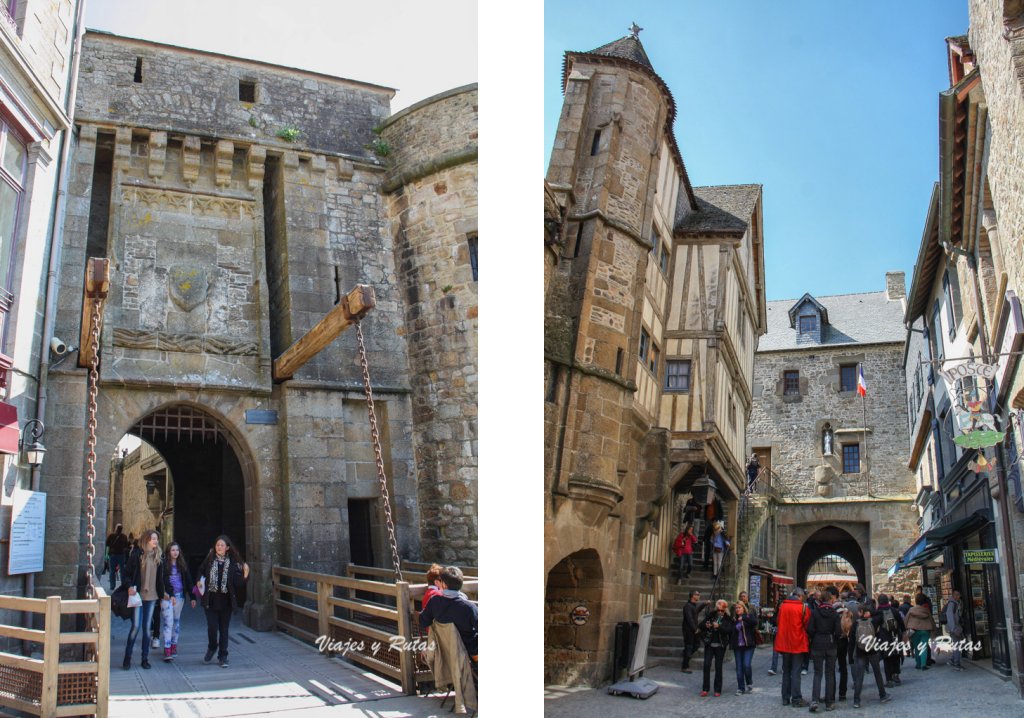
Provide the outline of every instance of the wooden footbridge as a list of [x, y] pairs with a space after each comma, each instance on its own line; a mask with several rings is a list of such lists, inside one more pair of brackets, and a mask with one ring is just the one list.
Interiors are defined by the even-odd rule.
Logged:
[[[111, 616], [108, 596], [98, 587], [98, 599], [71, 601], [0, 597], [0, 609], [37, 612], [45, 616], [45, 629], [35, 630], [0, 624], [0, 635], [30, 642], [35, 651], [31, 657], [0, 651], [0, 705], [27, 714], [45, 716], [89, 715], [134, 718], [216, 718], [232, 716], [374, 714], [383, 711], [396, 716], [427, 716], [439, 714], [442, 694], [424, 695], [416, 690], [433, 679], [427, 667], [417, 663], [419, 601], [427, 584], [393, 581], [393, 570], [349, 565], [344, 577], [273, 567], [277, 624], [274, 631], [259, 632], [247, 627], [236, 616], [232, 625], [228, 669], [203, 661], [207, 640], [205, 616], [200, 608], [184, 608], [177, 658], [165, 663], [162, 648], [150, 648], [150, 669], [141, 668], [139, 644], [129, 670], [121, 667], [130, 622]], [[475, 569], [466, 569], [465, 593], [475, 600], [478, 586]], [[421, 581], [423, 564], [403, 563]], [[366, 703], [384, 701], [371, 708]]]

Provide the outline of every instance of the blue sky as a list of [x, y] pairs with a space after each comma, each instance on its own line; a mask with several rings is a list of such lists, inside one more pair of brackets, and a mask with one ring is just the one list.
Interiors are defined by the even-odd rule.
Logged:
[[938, 175], [938, 94], [949, 86], [944, 37], [967, 33], [967, 0], [868, 0], [855, 4], [819, 0], [646, 2], [630, 5], [602, 0], [549, 0], [545, 4], [544, 70], [545, 74], [545, 170], [561, 104], [561, 69], [564, 50], [588, 51], [624, 35], [633, 20], [644, 29], [639, 35], [654, 67], [672, 90], [677, 105], [676, 136], [693, 185], [758, 183], [763, 185], [767, 299], [797, 298], [805, 292], [820, 295], [883, 290], [885, 271], [904, 270], [910, 282], [932, 186]]

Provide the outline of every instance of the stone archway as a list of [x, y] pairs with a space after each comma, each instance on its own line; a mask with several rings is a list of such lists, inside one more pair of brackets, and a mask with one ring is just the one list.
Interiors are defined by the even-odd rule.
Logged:
[[[602, 623], [602, 592], [604, 573], [598, 553], [593, 549], [582, 549], [560, 560], [548, 573], [545, 595], [545, 633], [544, 678], [545, 684], [573, 685], [591, 682], [604, 671], [599, 654]], [[572, 610], [581, 605], [590, 612], [586, 624], [578, 625], [571, 620]]]
[[[269, 630], [274, 624], [271, 567], [286, 555], [277, 528], [284, 518], [281, 504], [261, 499], [261, 489], [269, 489], [273, 496], [278, 492], [267, 469], [276, 463], [277, 426], [243, 424], [244, 410], [253, 403], [245, 397], [183, 390], [173, 393], [136, 390], [132, 388], [101, 387], [97, 433], [97, 455], [111, 455], [124, 434], [138, 435], [171, 459], [168, 464], [176, 489], [181, 482], [188, 483], [188, 461], [175, 461], [169, 454], [188, 450], [187, 434], [191, 432], [199, 450], [195, 453], [197, 462], [206, 453], [232, 465], [226, 469], [231, 476], [228, 499], [236, 508], [230, 525], [199, 530], [191, 548], [179, 527], [173, 538], [182, 544], [183, 554], [201, 555], [221, 530], [229, 534], [251, 568], [244, 614], [245, 623], [258, 630]], [[188, 492], [176, 492], [176, 513], [180, 516], [187, 512]], [[96, 490], [105, 503], [109, 488], [101, 472]], [[181, 442], [175, 447], [180, 427]], [[222, 465], [216, 473], [225, 471]]]
[[241, 555], [248, 561], [247, 548], [255, 538], [246, 516], [251, 514], [252, 476], [247, 477], [243, 465], [252, 466], [243, 447], [231, 435], [225, 424], [202, 407], [190, 403], [178, 402], [165, 405], [141, 417], [127, 432], [146, 441], [158, 451], [166, 463], [173, 485], [173, 502], [169, 508], [174, 540], [179, 543], [189, 568], [194, 572], [205, 556], [216, 537], [221, 534], [227, 535]]
[[838, 555], [847, 561], [856, 571], [859, 583], [868, 586], [868, 576], [866, 554], [858, 541], [849, 531], [834, 525], [826, 525], [816, 530], [802, 542], [797, 558], [795, 579], [800, 586], [806, 585], [810, 568], [818, 560], [829, 555]]

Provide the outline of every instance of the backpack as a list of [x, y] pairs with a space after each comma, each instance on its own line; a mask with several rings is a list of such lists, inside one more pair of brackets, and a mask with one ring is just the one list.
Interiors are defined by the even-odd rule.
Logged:
[[949, 617], [946, 611], [949, 610], [949, 605], [953, 601], [948, 601], [943, 609], [941, 614], [939, 614], [939, 623], [944, 626], [949, 623]]
[[870, 640], [875, 638], [875, 630], [870, 619], [861, 619], [857, 622], [856, 633], [856, 643], [859, 649], [868, 653], [868, 647], [874, 641]]
[[885, 620], [885, 628], [891, 637], [895, 637], [899, 635], [899, 627], [892, 607], [890, 607], [887, 618]]

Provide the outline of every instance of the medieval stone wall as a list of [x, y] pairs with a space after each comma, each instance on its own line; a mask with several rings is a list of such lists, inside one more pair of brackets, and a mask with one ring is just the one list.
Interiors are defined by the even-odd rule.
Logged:
[[[213, 416], [238, 460], [244, 485], [245, 547], [253, 572], [249, 618], [256, 626], [267, 626], [272, 563], [339, 574], [350, 557], [349, 500], [372, 500], [373, 560], [390, 565], [354, 330], [343, 334], [282, 384], [271, 381], [272, 359], [316, 324], [355, 283], [372, 284], [378, 304], [362, 322], [401, 557], [421, 559], [418, 487], [425, 481], [451, 482], [457, 559], [475, 563], [476, 520], [475, 485], [476, 291], [460, 244], [437, 248], [437, 238], [423, 237], [424, 272], [434, 273], [434, 310], [442, 320], [431, 331], [437, 357], [451, 369], [450, 389], [431, 398], [454, 437], [434, 442], [449, 447], [429, 473], [414, 465], [405, 286], [399, 282], [383, 184], [384, 168], [364, 147], [388, 109], [389, 90], [247, 61], [90, 33], [84, 49], [80, 95], [81, 128], [73, 152], [58, 302], [56, 334], [69, 339], [79, 337], [85, 257], [104, 253], [111, 261], [111, 291], [104, 309], [97, 455], [108, 456], [123, 434], [142, 418], [169, 405], [184, 404]], [[79, 565], [84, 537], [85, 373], [71, 356], [54, 374], [47, 423], [54, 434], [43, 476], [58, 531], [48, 543], [48, 564], [39, 588], [73, 595], [81, 580]], [[475, 164], [448, 168], [405, 194], [435, 198], [435, 220], [447, 230], [476, 216]], [[294, 123], [302, 132], [292, 143], [270, 132], [280, 122]], [[238, 79], [255, 83], [256, 103], [238, 101]], [[98, 516], [106, 515], [107, 476], [98, 481]], [[97, 146], [112, 147], [112, 169], [104, 175]], [[277, 412], [267, 423], [249, 419], [251, 410]], [[132, 80], [137, 57], [142, 57], [142, 83]], [[445, 181], [452, 196], [442, 199], [433, 185]], [[109, 191], [109, 216], [101, 195]]]
[[430, 98], [400, 112], [383, 124], [380, 137], [389, 147], [387, 174], [389, 234], [393, 240], [397, 273], [404, 297], [405, 319], [404, 334], [408, 343], [416, 464], [419, 474], [419, 499], [425, 559], [477, 564], [477, 279], [470, 261], [477, 243], [477, 87], [471, 84]]
[[[290, 128], [298, 131], [302, 145], [312, 150], [367, 157], [365, 146], [373, 140], [373, 128], [389, 115], [389, 100], [394, 91], [368, 84], [246, 60], [89, 32], [84, 39], [76, 112], [76, 120], [104, 122], [118, 116], [131, 116], [136, 126], [287, 147], [289, 143], [277, 134]], [[255, 82], [255, 103], [239, 100], [239, 81]], [[141, 81], [135, 82], [136, 68], [140, 67]]]
[[[817, 347], [812, 350], [760, 352], [755, 355], [754, 403], [748, 430], [749, 447], [772, 447], [772, 469], [780, 474], [780, 487], [788, 497], [816, 497], [815, 469], [825, 464], [831, 468], [835, 487], [845, 484], [847, 495], [864, 495], [867, 483], [855, 475], [842, 476], [842, 430], [863, 428], [865, 407], [868, 429], [865, 451], [863, 434], [847, 435], [861, 444], [861, 458], [868, 468], [872, 493], [883, 495], [901, 495], [915, 493], [914, 475], [906, 468], [908, 419], [902, 345], [849, 345], [835, 348]], [[839, 365], [862, 362], [869, 389], [865, 403], [854, 391], [839, 392]], [[796, 369], [800, 372], [801, 396], [798, 402], [782, 396], [783, 371]], [[835, 433], [835, 446], [832, 457], [822, 457], [822, 432], [825, 422], [830, 423]]]

